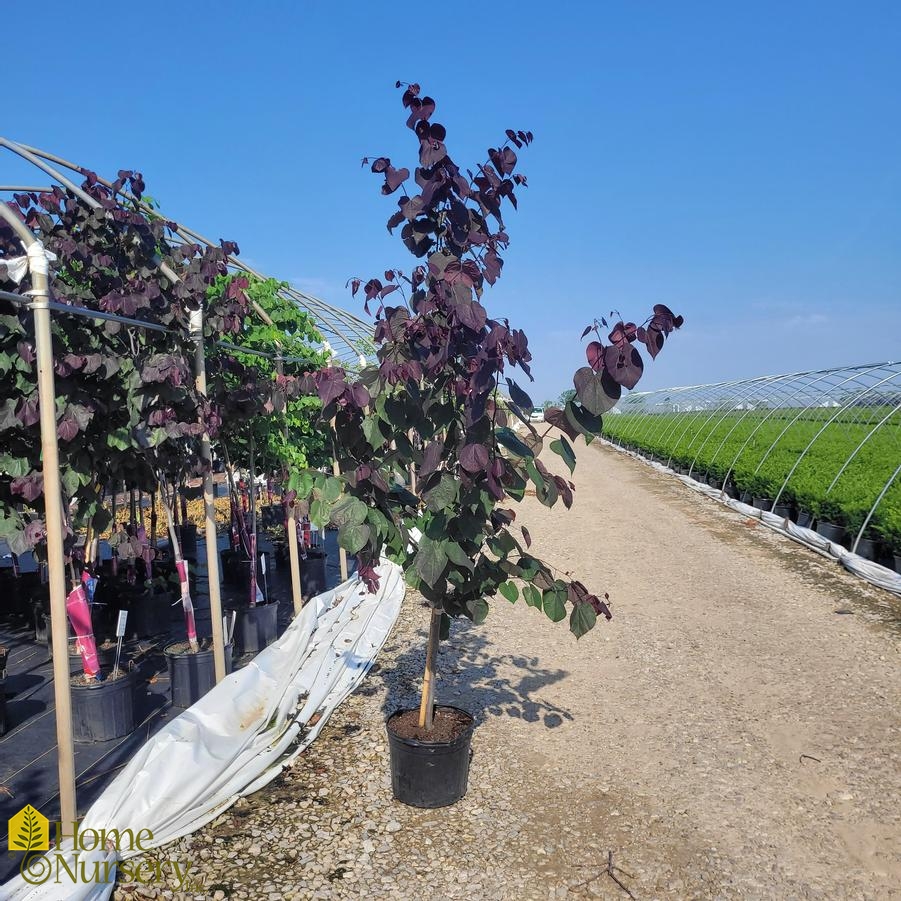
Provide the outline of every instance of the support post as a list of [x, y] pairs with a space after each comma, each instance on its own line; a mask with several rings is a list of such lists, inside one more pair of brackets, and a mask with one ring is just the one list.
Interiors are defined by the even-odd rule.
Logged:
[[435, 675], [440, 635], [440, 630], [442, 613], [441, 609], [433, 608], [431, 612], [426, 658], [425, 669], [422, 686], [422, 693], [419, 720], [419, 726], [431, 730], [433, 722], [435, 689]]
[[[203, 486], [205, 519], [205, 537], [213, 649], [215, 682], [219, 683], [226, 675], [224, 638], [219, 573], [219, 563], [213, 483], [211, 446], [208, 432], [205, 426], [201, 438], [201, 454], [204, 464]], [[198, 392], [206, 398], [207, 392], [203, 339], [202, 312], [198, 310], [191, 313], [191, 333], [195, 343], [195, 382]]]
[[[31, 267], [39, 400], [51, 614], [51, 638], [53, 650], [53, 672], [60, 797], [61, 821], [64, 834], [69, 835], [77, 818], [74, 747], [72, 724], [66, 597], [62, 492], [58, 454], [53, 358], [47, 265], [45, 260], [36, 264], [30, 252]], [[33, 236], [29, 248], [35, 243]]]
[[294, 613], [298, 615], [301, 611], [303, 604], [301, 589], [298, 545], [297, 538], [297, 521], [296, 514], [297, 508], [296, 504], [287, 513], [287, 533]]

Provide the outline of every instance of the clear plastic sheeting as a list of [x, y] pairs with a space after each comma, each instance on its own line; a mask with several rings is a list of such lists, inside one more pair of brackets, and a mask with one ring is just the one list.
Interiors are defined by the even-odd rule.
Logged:
[[901, 574], [852, 552], [842, 545], [830, 540], [812, 529], [800, 526], [786, 517], [753, 506], [727, 496], [722, 489], [709, 486], [689, 476], [680, 474], [661, 463], [650, 460], [605, 441], [604, 443], [640, 460], [655, 469], [676, 476], [685, 485], [723, 504], [747, 517], [758, 519], [769, 528], [783, 534], [817, 552], [838, 562], [847, 570], [873, 584], [901, 597]]
[[[375, 659], [397, 619], [405, 592], [402, 572], [397, 565], [385, 561], [379, 566], [380, 588], [371, 594], [357, 577], [309, 601], [280, 638], [153, 736], [141, 749], [87, 812], [80, 829], [151, 830], [152, 838], [143, 848], [160, 846], [199, 829], [230, 807], [240, 797], [258, 790], [272, 780], [314, 740], [332, 711], [358, 684]], [[115, 879], [115, 866], [110, 866], [110, 882], [74, 882], [54, 860], [55, 850], [35, 859], [31, 872], [37, 873], [47, 860], [53, 868], [53, 878], [34, 886], [20, 875], [0, 888], [2, 901], [49, 901], [53, 899], [96, 901], [110, 897]], [[78, 851], [78, 867], [73, 867], [75, 855], [71, 840], [59, 850], [72, 871], [103, 872], [103, 865], [133, 856], [124, 849], [120, 855], [114, 850]], [[58, 883], [53, 881], [61, 871], [64, 878]]]

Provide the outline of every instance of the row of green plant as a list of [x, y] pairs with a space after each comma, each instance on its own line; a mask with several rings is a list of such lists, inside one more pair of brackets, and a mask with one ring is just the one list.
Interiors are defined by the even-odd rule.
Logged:
[[[781, 491], [780, 500], [812, 513], [818, 519], [839, 523], [855, 536], [901, 459], [901, 415], [891, 418], [875, 433], [871, 423], [830, 420], [828, 410], [815, 417], [787, 409], [772, 415], [767, 411], [720, 413], [705, 412], [609, 416], [605, 421], [605, 434], [670, 460], [674, 465], [694, 465], [694, 472], [724, 479], [728, 475], [735, 487], [756, 497], [775, 498]], [[879, 539], [892, 549], [901, 550], [901, 481], [895, 480], [877, 507], [868, 526], [866, 537]], [[871, 435], [842, 472], [842, 468], [867, 435]]]

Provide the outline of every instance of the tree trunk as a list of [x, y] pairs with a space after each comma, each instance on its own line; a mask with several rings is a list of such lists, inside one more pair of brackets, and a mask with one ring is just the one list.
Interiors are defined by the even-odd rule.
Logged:
[[442, 613], [441, 609], [433, 609], [431, 613], [424, 675], [422, 686], [422, 694], [419, 719], [419, 726], [430, 730], [433, 724], [436, 671]]

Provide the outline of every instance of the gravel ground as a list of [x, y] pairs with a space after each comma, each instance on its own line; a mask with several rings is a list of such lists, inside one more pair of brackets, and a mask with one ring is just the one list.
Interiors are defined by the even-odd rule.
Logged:
[[609, 448], [580, 449], [575, 507], [548, 511], [528, 497], [519, 511], [539, 555], [611, 597], [614, 617], [577, 643], [562, 624], [555, 627], [536, 611], [498, 599], [485, 627], [456, 623], [440, 654], [439, 700], [464, 706], [477, 716], [469, 794], [453, 808], [421, 812], [392, 801], [383, 720], [395, 708], [416, 704], [428, 613], [412, 593], [378, 663], [359, 691], [345, 702], [294, 768], [203, 830], [160, 851], [159, 856], [192, 861], [191, 875], [205, 887], [189, 894], [120, 885], [116, 898], [176, 897], [225, 899], [356, 898], [440, 899], [667, 898], [844, 899], [901, 898], [901, 683], [898, 666], [899, 602], [854, 579], [829, 562]]

